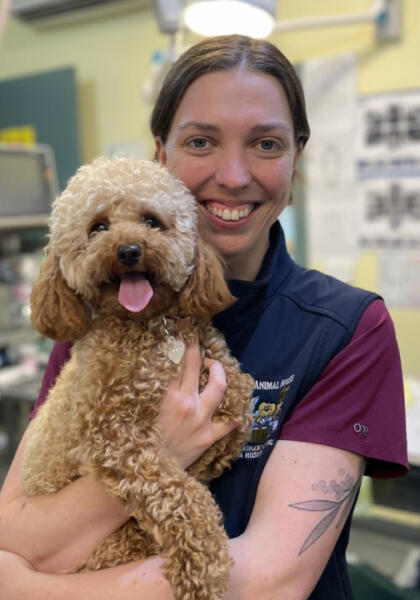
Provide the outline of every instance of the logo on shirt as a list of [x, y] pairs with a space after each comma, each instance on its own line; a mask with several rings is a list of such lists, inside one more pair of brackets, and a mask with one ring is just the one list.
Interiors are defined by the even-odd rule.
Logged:
[[290, 377], [282, 379], [280, 382], [279, 380], [273, 381], [256, 381], [255, 390], [278, 390], [289, 384], [293, 382], [294, 378], [294, 375], [291, 375]]
[[360, 433], [365, 437], [366, 437], [369, 431], [368, 427], [359, 423], [355, 423], [353, 427], [353, 428], [356, 433]]
[[273, 445], [274, 440], [269, 438], [277, 427], [284, 402], [287, 393], [290, 389], [295, 376], [291, 375], [290, 377], [274, 381], [256, 381], [255, 390], [261, 391], [258, 395], [254, 396], [252, 401], [253, 423], [253, 427], [249, 441], [245, 446], [241, 456], [250, 459], [258, 458], [262, 454], [263, 450], [266, 445]]

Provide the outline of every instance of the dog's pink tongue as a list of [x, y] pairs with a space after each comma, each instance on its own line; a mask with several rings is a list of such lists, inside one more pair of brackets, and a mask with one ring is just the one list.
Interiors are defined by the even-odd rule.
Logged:
[[122, 275], [119, 291], [118, 300], [126, 309], [132, 312], [140, 312], [146, 307], [153, 295], [153, 289], [144, 274], [136, 272], [129, 272]]

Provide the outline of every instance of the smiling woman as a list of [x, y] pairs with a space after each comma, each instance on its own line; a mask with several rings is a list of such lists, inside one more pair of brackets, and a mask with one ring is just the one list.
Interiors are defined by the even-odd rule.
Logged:
[[[254, 376], [253, 430], [236, 463], [210, 486], [223, 515], [233, 561], [226, 600], [327, 600], [352, 599], [345, 558], [352, 513], [363, 473], [389, 478], [407, 472], [407, 460], [401, 368], [392, 320], [378, 295], [357, 289], [324, 274], [296, 265], [288, 254], [278, 217], [290, 200], [297, 160], [310, 136], [301, 84], [287, 58], [272, 44], [240, 35], [206, 39], [184, 52], [168, 73], [152, 115], [151, 125], [159, 161], [189, 188], [197, 202], [201, 231], [226, 259], [230, 292], [238, 301], [212, 319], [245, 371]], [[29, 558], [34, 554], [38, 569], [56, 573], [82, 564], [89, 549], [128, 519], [126, 510], [112, 504], [104, 491], [88, 476], [70, 484], [59, 498], [41, 497], [38, 504], [22, 495], [17, 485], [24, 438], [3, 493], [0, 546]], [[7, 590], [7, 600], [19, 600], [30, 592], [33, 599], [49, 597], [53, 600], [111, 598], [169, 600], [173, 597], [162, 578], [160, 557], [94, 573], [66, 576], [31, 574], [17, 557], [12, 565], [22, 577], [10, 576], [12, 557], [0, 557], [0, 587]], [[223, 397], [226, 379], [219, 363], [211, 363], [206, 387], [199, 387], [200, 349], [194, 344], [185, 351], [182, 377], [169, 385], [160, 420], [164, 449], [187, 468], [216, 441], [212, 416]], [[37, 405], [41, 405], [69, 354], [69, 345], [55, 345]], [[212, 600], [191, 594], [187, 600]], [[218, 292], [207, 282], [209, 297]], [[39, 511], [49, 519], [40, 524]], [[33, 539], [32, 554], [26, 548]]]

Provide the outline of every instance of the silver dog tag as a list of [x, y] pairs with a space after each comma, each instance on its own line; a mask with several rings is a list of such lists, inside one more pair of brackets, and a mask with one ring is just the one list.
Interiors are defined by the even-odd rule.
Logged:
[[168, 357], [173, 363], [178, 365], [181, 361], [183, 357], [185, 350], [185, 345], [182, 340], [170, 339], [169, 344]]

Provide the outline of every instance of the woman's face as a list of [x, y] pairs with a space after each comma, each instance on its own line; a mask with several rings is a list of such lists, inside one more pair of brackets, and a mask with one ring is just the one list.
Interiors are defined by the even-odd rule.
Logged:
[[172, 173], [186, 184], [198, 201], [201, 224], [208, 232], [212, 241], [226, 259], [230, 277], [251, 280], [256, 277], [269, 242], [269, 229], [290, 199], [292, 180], [298, 154], [294, 139], [293, 122], [288, 101], [282, 86], [270, 75], [237, 69], [227, 72], [214, 72], [201, 76], [189, 86], [177, 110], [165, 144], [157, 137], [156, 143], [159, 159]]

